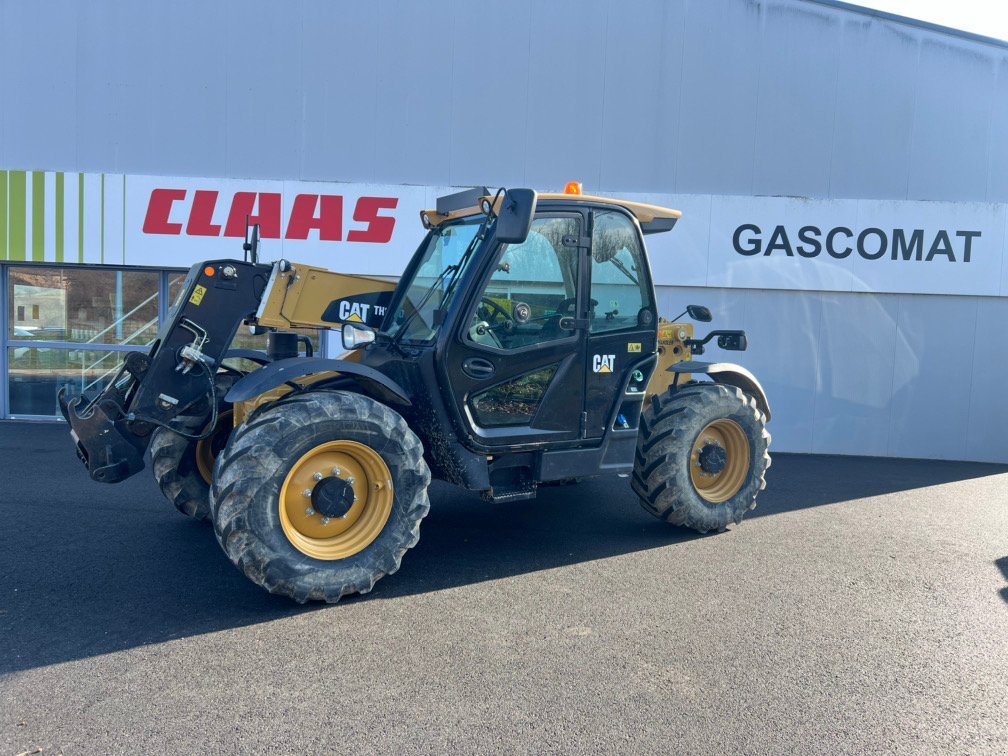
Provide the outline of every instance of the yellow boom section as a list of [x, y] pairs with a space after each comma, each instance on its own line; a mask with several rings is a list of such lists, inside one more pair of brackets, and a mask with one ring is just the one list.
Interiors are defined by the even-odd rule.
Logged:
[[339, 328], [339, 319], [322, 317], [333, 306], [339, 315], [339, 302], [363, 295], [394, 291], [395, 282], [373, 277], [337, 273], [321, 268], [295, 263], [286, 271], [275, 270], [265, 297], [256, 318], [256, 322], [262, 326], [283, 329], [295, 327], [318, 328]]

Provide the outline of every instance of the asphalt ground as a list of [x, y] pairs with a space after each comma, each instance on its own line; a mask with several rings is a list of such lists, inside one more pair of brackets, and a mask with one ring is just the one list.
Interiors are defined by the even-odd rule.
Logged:
[[209, 527], [180, 517], [161, 497], [147, 472], [115, 487], [90, 482], [76, 459], [63, 426], [0, 423], [0, 751], [56, 753], [327, 752], [864, 752], [1007, 752], [1008, 736], [1008, 466], [777, 454], [759, 508], [741, 526], [711, 537], [668, 527], [641, 511], [625, 479], [601, 479], [544, 491], [533, 501], [494, 506], [442, 484], [432, 490], [433, 509], [400, 573], [380, 581], [371, 595], [332, 606], [301, 607], [252, 586], [224, 557]]

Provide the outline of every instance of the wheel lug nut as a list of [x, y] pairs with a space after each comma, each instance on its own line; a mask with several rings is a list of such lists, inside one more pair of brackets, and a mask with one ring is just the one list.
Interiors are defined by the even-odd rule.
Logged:
[[342, 471], [339, 467], [334, 467], [332, 471], [332, 474], [337, 477], [341, 475]]
[[315, 515], [315, 511], [312, 507], [308, 507], [305, 511], [306, 515], [310, 517], [314, 516]]
[[323, 517], [321, 521], [322, 526], [326, 526], [328, 525], [330, 521], [330, 517]]
[[303, 496], [306, 498], [311, 498], [312, 494], [312, 493], [311, 489], [304, 489], [303, 492]]
[[314, 473], [313, 478], [316, 482], [323, 480], [323, 474], [319, 472], [315, 472], [317, 473]]
[[353, 477], [349, 477], [346, 481], [351, 487], [355, 484], [355, 480]]

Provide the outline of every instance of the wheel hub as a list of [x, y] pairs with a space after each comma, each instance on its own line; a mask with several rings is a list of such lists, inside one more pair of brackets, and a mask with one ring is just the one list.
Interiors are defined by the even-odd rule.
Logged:
[[279, 513], [282, 530], [293, 547], [310, 557], [322, 560], [345, 559], [363, 550], [380, 535], [391, 513], [394, 497], [390, 470], [379, 453], [364, 444], [347, 440], [326, 442], [310, 449], [294, 462], [280, 490]]
[[707, 443], [701, 450], [698, 457], [701, 470], [705, 473], [712, 475], [716, 475], [722, 472], [727, 465], [728, 458], [725, 449], [716, 443]]
[[311, 500], [313, 508], [324, 517], [336, 519], [341, 519], [347, 516], [357, 498], [352, 486], [346, 480], [335, 477], [331, 477], [324, 479], [316, 485], [312, 491]]
[[695, 440], [690, 457], [690, 477], [697, 492], [707, 503], [716, 504], [729, 500], [741, 490], [747, 479], [750, 467], [750, 448], [745, 432], [737, 422], [728, 418], [722, 418], [713, 421], [703, 428]]

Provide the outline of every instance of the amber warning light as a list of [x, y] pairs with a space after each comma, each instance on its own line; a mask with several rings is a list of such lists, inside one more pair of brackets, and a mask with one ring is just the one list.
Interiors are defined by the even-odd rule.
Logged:
[[581, 182], [567, 182], [564, 192], [565, 194], [574, 195], [582, 195], [582, 186]]

